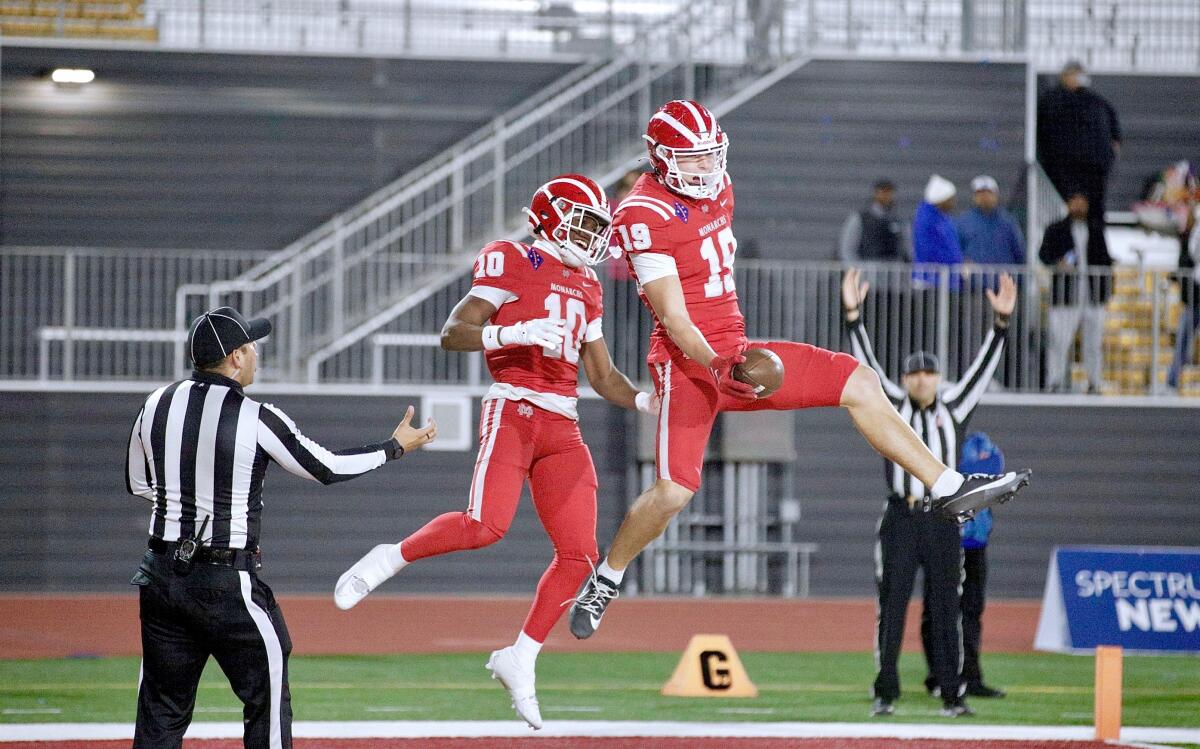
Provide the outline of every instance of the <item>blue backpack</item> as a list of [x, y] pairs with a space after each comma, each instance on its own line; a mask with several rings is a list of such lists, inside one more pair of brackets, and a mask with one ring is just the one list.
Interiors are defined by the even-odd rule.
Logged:
[[[1004, 472], [1004, 459], [1003, 454], [984, 432], [975, 432], [968, 436], [962, 447], [958, 470], [963, 473], [977, 473], [998, 474]], [[986, 547], [993, 523], [991, 508], [985, 508], [976, 514], [975, 518], [963, 524], [960, 529], [963, 549], [977, 549]]]

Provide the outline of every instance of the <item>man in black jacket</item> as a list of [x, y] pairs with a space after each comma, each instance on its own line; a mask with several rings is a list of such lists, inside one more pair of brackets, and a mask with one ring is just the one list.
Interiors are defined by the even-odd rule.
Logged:
[[[1070, 390], [1069, 381], [1064, 381], [1068, 354], [1076, 333], [1082, 323], [1083, 337], [1082, 356], [1089, 380], [1089, 392], [1099, 392], [1102, 372], [1102, 351], [1103, 311], [1111, 290], [1111, 260], [1102, 228], [1089, 221], [1089, 200], [1082, 192], [1077, 192], [1068, 198], [1068, 216], [1046, 228], [1039, 253], [1039, 259], [1053, 270], [1047, 333], [1047, 390]], [[1087, 287], [1087, 293], [1080, 292], [1085, 283]]]
[[1037, 156], [1047, 175], [1064, 199], [1076, 191], [1084, 193], [1091, 207], [1090, 222], [1097, 226], [1103, 226], [1106, 206], [1106, 189], [1109, 172], [1120, 150], [1122, 138], [1116, 111], [1106, 99], [1089, 88], [1089, 78], [1079, 61], [1070, 61], [1061, 71], [1059, 85], [1040, 94], [1037, 106]]

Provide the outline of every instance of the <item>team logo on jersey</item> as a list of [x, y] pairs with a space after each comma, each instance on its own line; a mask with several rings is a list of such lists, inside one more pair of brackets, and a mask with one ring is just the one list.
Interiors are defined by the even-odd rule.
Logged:
[[674, 201], [674, 214], [685, 223], [688, 223], [689, 209], [678, 201]]
[[534, 248], [530, 247], [527, 252], [527, 256], [534, 270], [537, 270], [543, 264], [544, 260], [543, 256]]
[[533, 406], [523, 402], [518, 404], [517, 412], [521, 417], [530, 418], [533, 416]]

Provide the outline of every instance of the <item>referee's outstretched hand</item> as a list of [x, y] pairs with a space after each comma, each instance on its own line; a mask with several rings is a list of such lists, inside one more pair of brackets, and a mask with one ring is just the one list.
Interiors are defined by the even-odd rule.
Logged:
[[437, 430], [436, 422], [432, 418], [428, 419], [425, 428], [414, 428], [411, 423], [415, 414], [415, 409], [411, 405], [407, 408], [404, 418], [394, 431], [392, 436], [403, 448], [406, 453], [416, 450], [431, 442], [436, 438]]

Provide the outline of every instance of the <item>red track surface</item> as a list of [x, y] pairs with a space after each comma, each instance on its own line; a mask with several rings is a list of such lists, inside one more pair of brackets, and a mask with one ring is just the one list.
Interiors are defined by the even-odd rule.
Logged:
[[[606, 615], [604, 628], [586, 642], [573, 639], [561, 624], [549, 637], [547, 651], [609, 651], [682, 652], [693, 633], [728, 633], [738, 649], [754, 651], [858, 651], [872, 648], [876, 613], [873, 599], [738, 599], [634, 598], [618, 602]], [[297, 654], [359, 654], [487, 651], [508, 644], [530, 605], [527, 597], [490, 598], [374, 596], [348, 613], [336, 609], [330, 596], [284, 596], [280, 598]], [[0, 658], [38, 658], [77, 655], [140, 655], [137, 601], [133, 596], [71, 595], [4, 595], [0, 597]], [[1029, 652], [1032, 646], [1039, 608], [1038, 601], [989, 601], [984, 620], [985, 645], [989, 652]], [[906, 630], [906, 648], [920, 650], [918, 604], [912, 605]]]
[[[850, 739], [700, 738], [532, 738], [471, 738], [373, 739], [299, 739], [294, 742], [295, 749], [1112, 749], [1111, 745], [1098, 742], [1070, 741], [966, 741], [919, 739]], [[21, 742], [0, 744], [7, 749], [128, 749], [128, 741]], [[241, 740], [188, 740], [183, 749], [242, 749]]]

